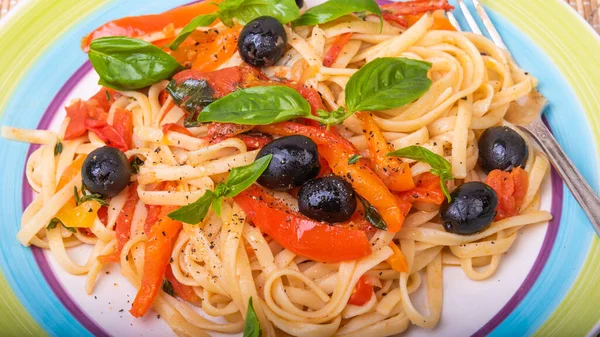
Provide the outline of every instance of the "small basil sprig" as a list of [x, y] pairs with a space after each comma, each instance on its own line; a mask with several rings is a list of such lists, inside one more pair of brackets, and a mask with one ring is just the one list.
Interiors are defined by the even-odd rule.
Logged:
[[99, 203], [100, 205], [104, 206], [108, 206], [109, 204], [104, 200], [102, 195], [95, 193], [88, 193], [87, 189], [86, 189], [85, 185], [82, 185], [81, 190], [81, 196], [80, 196], [78, 191], [77, 186], [74, 186], [74, 196], [76, 203], [77, 207], [78, 206], [85, 202], [90, 201], [95, 201]]
[[164, 278], [162, 284], [162, 290], [167, 294], [173, 297], [175, 297], [175, 293], [174, 288], [171, 282], [166, 278]]
[[293, 26], [311, 26], [325, 23], [355, 12], [369, 12], [376, 15], [380, 18], [381, 24], [383, 24], [383, 19], [380, 8], [374, 0], [329, 0], [319, 5], [309, 8], [304, 14], [294, 21], [292, 23]]
[[46, 228], [47, 229], [52, 229], [56, 228], [58, 224], [62, 225], [64, 228], [73, 233], [76, 233], [77, 231], [76, 229], [72, 227], [68, 227], [64, 225], [61, 220], [55, 217], [49, 222], [49, 223]]
[[56, 144], [54, 148], [54, 155], [56, 156], [62, 153], [63, 149], [63, 143], [58, 139]]
[[348, 162], [349, 165], [354, 164], [356, 164], [362, 157], [362, 156], [357, 154], [353, 154], [353, 155], [349, 157]]
[[230, 27], [234, 25], [233, 18], [237, 19], [243, 25], [261, 16], [270, 16], [275, 18], [283, 24], [290, 22], [299, 16], [299, 10], [294, 0], [224, 0], [221, 4], [217, 4], [218, 10], [214, 13], [197, 16], [184, 27], [174, 41], [170, 44], [169, 48], [175, 50], [196, 28], [210, 26], [215, 20], [220, 19], [225, 25]]
[[173, 57], [154, 45], [143, 40], [119, 36], [114, 37], [104, 37], [93, 40], [90, 46], [88, 57], [94, 68], [100, 77], [99, 85], [120, 90], [132, 90], [144, 88], [172, 76], [182, 66]]
[[250, 297], [248, 305], [248, 309], [244, 326], [243, 337], [262, 337], [262, 331], [255, 311], [253, 306], [252, 297]]
[[282, 86], [254, 87], [236, 91], [219, 99], [205, 107], [198, 116], [198, 122], [226, 122], [239, 124], [264, 125], [293, 119], [301, 117], [315, 120], [326, 125], [340, 124], [347, 118], [358, 111], [365, 110], [375, 111], [398, 107], [406, 104], [421, 96], [429, 89], [431, 82], [426, 75], [432, 64], [426, 62], [401, 58], [380, 58], [365, 65], [351, 77], [347, 84], [345, 97], [346, 109], [342, 107], [332, 112], [318, 110], [316, 116], [312, 115], [309, 103], [296, 91], [288, 87]]
[[386, 155], [411, 159], [427, 163], [431, 166], [430, 172], [435, 175], [440, 177], [440, 183], [442, 191], [450, 203], [451, 198], [446, 185], [446, 181], [452, 180], [454, 177], [452, 173], [452, 166], [446, 159], [421, 146], [410, 146], [389, 153]]
[[254, 183], [267, 168], [272, 158], [271, 154], [256, 160], [249, 165], [233, 168], [225, 182], [217, 184], [214, 191], [207, 190], [204, 195], [194, 202], [188, 205], [182, 207], [168, 214], [169, 218], [189, 224], [196, 224], [201, 222], [206, 216], [211, 205], [214, 211], [219, 215], [221, 214], [222, 197], [230, 198], [237, 195]]
[[387, 229], [387, 225], [379, 213], [367, 200], [360, 196], [358, 198], [362, 205], [364, 210], [364, 214], [363, 215], [365, 219], [374, 227], [378, 229], [386, 231]]

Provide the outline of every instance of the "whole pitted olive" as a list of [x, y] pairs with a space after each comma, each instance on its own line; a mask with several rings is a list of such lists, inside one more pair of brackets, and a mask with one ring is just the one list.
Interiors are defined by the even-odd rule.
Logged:
[[311, 180], [305, 183], [298, 192], [298, 204], [300, 212], [311, 219], [333, 223], [346, 221], [351, 218], [357, 206], [356, 194], [351, 185], [343, 179], [337, 176], [328, 176]]
[[128, 160], [124, 153], [117, 149], [109, 146], [105, 146], [91, 151], [84, 161], [81, 171], [83, 183], [88, 191], [102, 195], [104, 197], [115, 197], [129, 184], [131, 175], [131, 169]]
[[440, 216], [444, 227], [447, 232], [463, 235], [469, 235], [477, 233], [487, 229], [493, 220], [498, 200], [496, 192], [489, 185], [479, 182], [467, 182], [454, 190], [451, 194], [451, 202], [444, 201], [440, 209]]
[[310, 138], [300, 135], [293, 135], [279, 138], [269, 143], [258, 152], [257, 159], [272, 153], [273, 157], [268, 167], [258, 179], [258, 183], [270, 189], [280, 191], [285, 191], [300, 186], [307, 181], [317, 176], [321, 168], [318, 155], [317, 146]]
[[496, 126], [488, 129], [482, 134], [478, 142], [479, 148], [479, 155], [481, 167], [487, 172], [497, 169], [508, 171], [515, 167], [524, 167], [528, 157], [528, 150], [525, 140], [515, 131], [509, 127], [501, 126]]
[[245, 62], [254, 66], [261, 67], [274, 65], [283, 55], [287, 42], [287, 36], [282, 24], [277, 19], [267, 16], [263, 16], [257, 18], [250, 22], [245, 26], [240, 34], [238, 41], [238, 48], [240, 56]]

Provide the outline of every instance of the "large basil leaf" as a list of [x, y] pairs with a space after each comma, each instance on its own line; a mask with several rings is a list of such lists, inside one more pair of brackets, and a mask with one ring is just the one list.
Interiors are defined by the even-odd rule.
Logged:
[[232, 0], [221, 3], [219, 11], [219, 16], [226, 25], [230, 19], [235, 17], [241, 24], [245, 24], [261, 16], [270, 16], [275, 18], [283, 24], [288, 23], [295, 19], [299, 16], [299, 10], [294, 0]]
[[101, 78], [98, 84], [120, 90], [132, 90], [144, 88], [172, 76], [181, 66], [173, 57], [154, 45], [143, 40], [126, 37], [103, 37], [92, 41], [88, 56], [94, 68]]
[[450, 202], [451, 201], [451, 197], [447, 189], [446, 181], [453, 179], [452, 166], [446, 159], [421, 146], [410, 146], [388, 153], [387, 156], [392, 156], [411, 159], [427, 163], [431, 166], [430, 172], [435, 175], [440, 177], [440, 183], [442, 191]]
[[201, 222], [206, 216], [208, 212], [212, 202], [213, 198], [213, 191], [207, 190], [199, 199], [192, 203], [181, 207], [174, 211], [168, 214], [168, 217], [174, 220], [190, 224], [197, 224]]
[[383, 110], [398, 107], [409, 103], [422, 96], [429, 88], [432, 82], [427, 76], [427, 72], [431, 67], [431, 63], [403, 58], [378, 58], [365, 65], [349, 79], [345, 89], [345, 100], [347, 110], [351, 112], [366, 110]]
[[309, 104], [296, 90], [283, 86], [273, 86], [257, 87], [259, 86], [236, 91], [221, 98], [205, 107], [198, 116], [198, 122], [220, 122], [240, 124], [259, 125], [266, 125], [301, 117], [311, 116], [311, 109]]
[[380, 8], [374, 0], [329, 0], [317, 6], [312, 7], [292, 23], [293, 26], [311, 26], [325, 23], [355, 12], [369, 12], [375, 14], [380, 17], [380, 20], [383, 20]]
[[214, 101], [215, 101], [214, 92], [206, 80], [202, 79], [196, 79], [190, 78], [178, 84], [174, 79], [168, 85], [166, 89], [173, 99], [175, 103], [193, 116], [200, 112], [206, 106]]

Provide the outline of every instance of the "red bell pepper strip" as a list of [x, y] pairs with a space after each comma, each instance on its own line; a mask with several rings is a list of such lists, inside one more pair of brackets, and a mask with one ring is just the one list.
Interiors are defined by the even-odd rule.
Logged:
[[363, 132], [367, 140], [371, 161], [374, 165], [375, 171], [390, 190], [395, 191], [405, 191], [414, 188], [415, 186], [411, 172], [410, 166], [396, 157], [387, 156], [387, 153], [391, 152], [392, 148], [387, 142], [381, 130], [376, 124], [371, 114], [366, 112], [360, 112], [356, 115], [361, 121]]
[[258, 186], [253, 185], [236, 196], [234, 200], [245, 212], [249, 221], [284, 247], [298, 255], [318, 261], [331, 263], [357, 259], [369, 255], [371, 251], [371, 247], [365, 232], [357, 229], [351, 229], [349, 224], [339, 225], [330, 225], [310, 219], [297, 212], [292, 211], [279, 200]]
[[195, 292], [192, 287], [183, 284], [178, 281], [175, 277], [172, 271], [171, 265], [167, 265], [165, 274], [165, 278], [172, 284], [175, 295], [179, 296], [182, 299], [190, 303], [194, 304], [199, 305], [201, 301], [199, 296]]
[[106, 23], [99, 27], [82, 39], [81, 47], [84, 51], [88, 51], [91, 41], [98, 38], [108, 36], [121, 36], [136, 37], [158, 32], [173, 24], [174, 28], [181, 28], [188, 24], [192, 19], [199, 15], [213, 13], [218, 9], [217, 5], [221, 0], [201, 2], [179, 7], [160, 14], [155, 14], [120, 18]]
[[383, 19], [389, 22], [393, 22], [398, 24], [399, 26], [403, 27], [407, 27], [409, 26], [407, 20], [401, 16], [399, 16], [390, 11], [386, 10], [382, 10], [382, 15]]
[[428, 172], [419, 175], [416, 179], [416, 187], [410, 190], [398, 193], [399, 198], [411, 204], [418, 201], [432, 203], [439, 205], [441, 205], [445, 198], [440, 186], [440, 178]]
[[256, 127], [260, 132], [279, 135], [292, 135], [301, 134], [309, 137], [317, 144], [319, 153], [329, 164], [334, 174], [344, 178], [352, 185], [355, 191], [369, 202], [380, 214], [391, 232], [396, 232], [400, 230], [405, 217], [399, 202], [380, 179], [364, 162], [360, 161], [355, 164], [348, 164], [348, 158], [358, 153], [351, 143], [344, 138], [320, 128], [289, 122]]
[[169, 218], [168, 214], [176, 209], [176, 206], [162, 206], [158, 221], [151, 229], [145, 247], [145, 255], [141, 285], [131, 308], [130, 313], [135, 317], [141, 317], [149, 310], [161, 287], [168, 263], [169, 264], [174, 242], [178, 235], [182, 227], [182, 223]]
[[421, 14], [422, 13], [438, 10], [452, 11], [455, 8], [449, 4], [447, 0], [411, 0], [413, 1], [394, 2], [381, 6], [382, 9], [390, 11], [397, 15]]
[[353, 34], [354, 33], [343, 33], [345, 34], [338, 35], [330, 48], [326, 53], [323, 60], [323, 66], [329, 67], [335, 62], [344, 46], [348, 43]]
[[526, 171], [519, 167], [516, 167], [511, 172], [507, 172], [500, 170], [494, 170], [489, 173], [485, 182], [496, 191], [498, 199], [498, 204], [496, 209], [497, 213], [494, 220], [498, 221], [518, 214], [522, 205], [528, 186], [528, 175]]
[[136, 183], [130, 185], [128, 192], [128, 197], [116, 220], [115, 229], [117, 241], [117, 246], [114, 252], [108, 255], [98, 256], [98, 258], [102, 263], [115, 262], [119, 262], [121, 252], [124, 246], [130, 240], [131, 224], [134, 212], [139, 199], [137, 191], [138, 184]]
[[348, 301], [348, 304], [359, 306], [365, 305], [371, 298], [373, 294], [373, 286], [367, 282], [367, 278], [363, 275], [361, 276], [356, 284]]
[[188, 129], [181, 125], [174, 123], [167, 123], [162, 126], [162, 131], [164, 136], [165, 135], [166, 136], [169, 131], [171, 131], [183, 134], [188, 136], [193, 137], [193, 135]]
[[245, 144], [248, 150], [253, 150], [258, 149], [263, 147], [272, 141], [272, 138], [265, 135], [255, 134], [247, 135], [249, 134], [241, 134], [243, 135], [238, 135], [237, 138], [241, 139]]

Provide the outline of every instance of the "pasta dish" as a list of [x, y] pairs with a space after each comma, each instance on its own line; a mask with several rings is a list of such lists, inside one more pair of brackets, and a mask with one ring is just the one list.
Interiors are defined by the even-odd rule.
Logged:
[[[392, 336], [414, 326], [431, 329], [439, 322], [443, 304], [443, 267], [461, 268], [469, 279], [477, 281], [492, 276], [524, 227], [551, 220], [550, 212], [540, 210], [540, 188], [548, 172], [548, 160], [515, 125], [534, 117], [527, 105], [538, 98], [536, 79], [516, 65], [507, 52], [483, 36], [455, 30], [444, 14], [453, 8], [445, 1], [416, 0], [380, 5], [371, 0], [330, 0], [309, 9], [300, 0], [226, 0], [195, 3], [158, 14], [122, 18], [106, 23], [83, 38], [81, 46], [100, 78], [98, 94], [70, 102], [58, 131], [1, 127], [4, 138], [41, 145], [27, 160], [26, 177], [36, 196], [23, 213], [18, 239], [21, 244], [47, 249], [66, 272], [85, 277], [89, 295], [108, 264], [119, 264], [121, 274], [138, 290], [129, 314], [140, 318], [153, 309], [180, 336], [207, 336], [213, 332], [251, 336]], [[93, 247], [85, 265], [73, 261], [68, 249], [81, 245]], [[414, 292], [426, 288], [426, 310], [413, 304]]]

